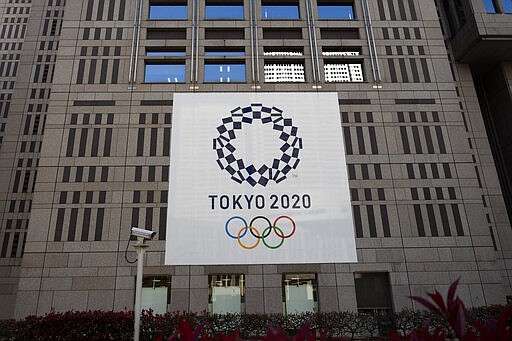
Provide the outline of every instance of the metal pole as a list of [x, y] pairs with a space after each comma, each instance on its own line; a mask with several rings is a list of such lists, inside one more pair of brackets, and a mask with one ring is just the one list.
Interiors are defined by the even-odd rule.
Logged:
[[148, 245], [144, 244], [144, 238], [138, 238], [138, 243], [134, 246], [137, 252], [137, 267], [136, 286], [135, 297], [134, 320], [134, 341], [139, 341], [140, 337], [140, 329], [141, 307], [142, 283], [143, 273], [143, 269], [145, 249]]

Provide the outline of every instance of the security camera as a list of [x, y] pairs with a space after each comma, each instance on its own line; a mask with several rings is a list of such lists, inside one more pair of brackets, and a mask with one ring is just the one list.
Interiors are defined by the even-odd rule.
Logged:
[[134, 236], [148, 240], [152, 239], [155, 236], [156, 232], [140, 228], [134, 227], [132, 227], [131, 230], [131, 234]]

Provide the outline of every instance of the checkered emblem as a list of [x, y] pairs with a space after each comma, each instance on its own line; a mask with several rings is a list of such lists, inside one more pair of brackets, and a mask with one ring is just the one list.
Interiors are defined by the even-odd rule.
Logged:
[[[300, 161], [299, 157], [299, 153], [302, 148], [302, 139], [297, 136], [298, 128], [294, 126], [291, 118], [283, 118], [283, 111], [275, 107], [267, 107], [260, 104], [251, 104], [250, 106], [244, 107], [238, 107], [230, 111], [231, 116], [222, 119], [222, 124], [217, 129], [219, 136], [213, 139], [213, 148], [217, 155], [217, 163], [221, 169], [226, 171], [230, 174], [231, 179], [241, 184], [245, 181], [254, 187], [258, 184], [265, 187], [270, 180], [279, 183], [284, 180], [289, 172], [297, 167]], [[274, 158], [271, 165], [264, 164], [257, 169], [252, 163], [249, 163], [236, 156], [236, 149], [233, 142], [236, 138], [237, 131], [240, 131], [244, 125], [251, 124], [256, 120], [260, 120], [262, 124], [267, 125], [273, 129], [280, 132], [279, 138], [283, 143], [280, 148], [281, 154], [280, 158]]]

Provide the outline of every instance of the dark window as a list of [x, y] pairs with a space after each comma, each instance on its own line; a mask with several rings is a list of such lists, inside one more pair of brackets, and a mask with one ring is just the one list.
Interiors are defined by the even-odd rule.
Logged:
[[360, 207], [356, 205], [352, 205], [354, 221], [356, 232], [356, 237], [358, 238], [362, 238], [363, 236], [363, 232], [361, 216]]
[[137, 151], [136, 155], [138, 156], [142, 156], [144, 152], [144, 140], [145, 130], [144, 128], [140, 128], [138, 129], [137, 146]]
[[167, 48], [161, 47], [151, 47], [146, 49], [146, 56], [153, 57], [169, 57], [182, 56], [180, 57], [186, 56], [185, 48], [183, 47], [172, 47]]
[[147, 39], [150, 40], [156, 40], [177, 39], [186, 39], [186, 29], [178, 28], [169, 29], [171, 28], [167, 29], [148, 29], [147, 32]]
[[103, 223], [104, 217], [104, 208], [99, 208], [97, 212], [96, 222], [95, 233], [95, 241], [100, 241], [102, 236]]
[[391, 288], [388, 273], [354, 273], [355, 284], [357, 305], [360, 312], [387, 311], [392, 311], [391, 294]]
[[54, 241], [61, 241], [62, 234], [63, 230], [63, 226], [65, 209], [63, 208], [59, 208], [57, 213], [57, 217], [56, 226], [54, 237]]
[[162, 207], [161, 209], [160, 207], [159, 218], [159, 232], [158, 234], [159, 240], [165, 240], [166, 238], [166, 229], [167, 213], [167, 209], [166, 207]]
[[204, 53], [205, 57], [220, 56], [220, 57], [241, 56], [245, 56], [245, 51], [244, 47], [220, 47], [222, 48], [214, 47], [205, 47], [205, 51]]
[[263, 28], [263, 38], [266, 39], [302, 39], [302, 30], [299, 28], [296, 29], [292, 28]]
[[424, 237], [425, 235], [425, 231], [424, 227], [423, 218], [420, 205], [416, 204], [414, 205], [414, 209], [415, 215], [417, 228], [418, 230], [418, 234], [420, 237]]
[[91, 208], [87, 208], [83, 210], [85, 211], [84, 212], [82, 226], [81, 241], [88, 241], [90, 223], [91, 215]]
[[206, 28], [205, 31], [205, 39], [218, 39], [222, 40], [235, 39], [244, 39], [245, 35], [244, 34], [244, 29], [240, 29], [234, 28], [230, 29], [214, 28]]
[[324, 39], [359, 39], [360, 35], [358, 29], [348, 29], [332, 28], [321, 28], [320, 30], [321, 38]]

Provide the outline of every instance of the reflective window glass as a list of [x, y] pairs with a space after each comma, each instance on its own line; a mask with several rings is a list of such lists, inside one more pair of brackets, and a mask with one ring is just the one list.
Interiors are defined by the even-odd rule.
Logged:
[[187, 5], [150, 5], [149, 19], [156, 20], [182, 20], [187, 19]]
[[208, 308], [209, 312], [216, 314], [237, 313], [244, 312], [244, 305], [245, 301], [244, 298], [245, 282], [243, 274], [217, 274], [217, 275], [208, 275], [209, 285], [209, 301]]
[[159, 51], [155, 50], [153, 51], [148, 51], [146, 52], [146, 56], [156, 56], [154, 57], [163, 56], [186, 56], [186, 52], [184, 51]]
[[141, 306], [142, 310], [147, 310], [152, 309], [155, 314], [165, 314], [169, 310], [171, 293], [170, 291], [171, 283], [171, 276], [144, 276], [143, 278], [141, 298]]
[[244, 19], [244, 9], [243, 5], [227, 5], [213, 4], [211, 5], [207, 4], [205, 10], [206, 10], [205, 17], [207, 19], [237, 19], [241, 20]]
[[496, 13], [496, 11], [495, 4], [494, 6], [493, 0], [483, 0], [484, 2], [487, 13]]
[[512, 13], [512, 0], [502, 0], [502, 2], [504, 13]]
[[262, 19], [299, 19], [299, 6], [295, 4], [289, 5], [266, 5], [262, 4], [261, 9], [262, 7]]
[[318, 305], [317, 283], [316, 274], [284, 274], [282, 287], [283, 289], [283, 299], [284, 311], [288, 314], [296, 314], [300, 313], [313, 312], [317, 311]]
[[352, 5], [328, 5], [318, 4], [317, 9], [318, 7], [318, 19], [337, 20], [350, 20], [354, 19], [354, 13]]
[[209, 63], [204, 65], [204, 82], [217, 82], [221, 83], [226, 82], [245, 82], [246, 78], [245, 71], [245, 64], [237, 63]]
[[145, 77], [144, 81], [150, 83], [180, 83], [185, 82], [185, 64], [146, 64], [145, 69]]

